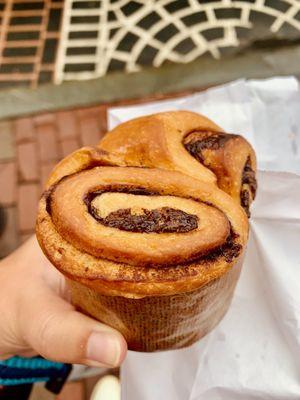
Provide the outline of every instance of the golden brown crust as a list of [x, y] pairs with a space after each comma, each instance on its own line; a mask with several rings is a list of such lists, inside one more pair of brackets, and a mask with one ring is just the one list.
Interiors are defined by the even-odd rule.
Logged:
[[[51, 218], [60, 235], [79, 248], [94, 256], [135, 265], [156, 265], [165, 266], [190, 260], [224, 243], [230, 232], [230, 228], [227, 217], [218, 209], [201, 201], [199, 196], [192, 198], [191, 193], [181, 177], [155, 170], [145, 170], [138, 168], [96, 167], [66, 179], [54, 188], [51, 195]], [[198, 226], [190, 231], [183, 234], [171, 233], [146, 233], [146, 237], [139, 232], [124, 231], [99, 223], [89, 212], [84, 199], [88, 194], [100, 190], [105, 193], [97, 197], [103, 202], [99, 204], [102, 211], [109, 206], [117, 210], [127, 207], [152, 210], [168, 207], [188, 213], [199, 220]], [[119, 193], [118, 189], [129, 190], [133, 187], [142, 188], [150, 191], [155, 191], [156, 195], [138, 195], [127, 193]]]
[[[37, 224], [37, 235], [41, 246], [47, 256], [56, 267], [67, 276], [103, 294], [124, 296], [133, 298], [146, 296], [174, 294], [193, 290], [222, 275], [241, 257], [246, 244], [248, 232], [248, 222], [241, 208], [226, 194], [213, 185], [198, 181], [179, 173], [163, 170], [128, 167], [93, 167], [93, 161], [82, 172], [77, 163], [81, 156], [85, 162], [87, 156], [80, 151], [73, 154], [76, 163], [69, 159], [68, 165], [75, 165], [73, 175], [71, 167], [64, 170], [70, 175], [57, 182], [45, 193], [40, 202]], [[160, 194], [149, 197], [149, 202], [160, 196], [158, 200], [193, 213], [199, 212], [199, 229], [187, 233], [155, 234], [146, 234], [121, 231], [117, 229], [98, 225], [89, 214], [84, 202], [87, 190], [96, 190], [103, 186], [109, 186], [113, 184], [142, 188]], [[226, 251], [222, 247], [227, 239], [229, 225], [236, 236], [233, 242], [239, 252], [232, 258], [226, 259]], [[211, 259], [200, 256], [206, 253], [211, 254], [210, 248], [221, 245], [221, 254]], [[199, 257], [195, 260], [193, 254], [198, 251]], [[118, 202], [119, 197], [117, 193], [113, 201]], [[148, 264], [153, 253], [152, 266]], [[97, 237], [97, 232], [101, 232], [101, 238]], [[112, 240], [102, 239], [105, 235]], [[219, 238], [215, 243], [214, 235]], [[172, 261], [170, 266], [168, 260]]]
[[107, 133], [99, 145], [103, 149], [109, 151], [117, 150], [118, 153], [123, 156], [125, 161], [128, 165], [143, 166], [154, 168], [173, 169], [193, 176], [190, 171], [197, 170], [202, 181], [213, 183], [216, 181], [214, 174], [191, 157], [184, 148], [181, 143], [186, 134], [195, 129], [195, 127], [207, 130], [221, 130], [217, 125], [205, 117], [188, 111], [179, 111], [177, 112], [169, 112], [159, 113], [148, 116], [137, 118], [121, 124], [114, 129]]
[[97, 166], [106, 166], [115, 165], [124, 166], [126, 165], [122, 158], [117, 155], [95, 147], [84, 147], [80, 149], [75, 151], [63, 159], [55, 166], [50, 175], [45, 185], [45, 189], [48, 189], [59, 181], [63, 178], [72, 174]]
[[[176, 111], [172, 112], [165, 112], [135, 119], [122, 124], [106, 134], [99, 145], [104, 150], [116, 152], [122, 155], [127, 164], [175, 170], [209, 183], [217, 183], [220, 188], [228, 193], [236, 200], [244, 205], [241, 199], [241, 192], [247, 190], [250, 194], [249, 205], [255, 196], [243, 183], [243, 171], [248, 159], [255, 175], [256, 169], [256, 161], [255, 154], [250, 144], [242, 137], [238, 135], [228, 135], [217, 125], [202, 115], [187, 111]], [[220, 146], [207, 146], [203, 150], [200, 159], [192, 148], [193, 143], [195, 149], [200, 148], [199, 143], [211, 135], [227, 135], [227, 139], [222, 141]]]
[[88, 147], [78, 150], [60, 162], [53, 170], [39, 204], [36, 232], [40, 244], [47, 257], [68, 279], [72, 295], [72, 302], [79, 310], [120, 331], [126, 339], [130, 350], [147, 351], [181, 348], [190, 345], [208, 333], [220, 320], [228, 309], [240, 271], [248, 236], [248, 219], [239, 204], [249, 205], [254, 196], [255, 176], [255, 156], [250, 145], [240, 136], [228, 135], [207, 118], [188, 112], [169, 112], [142, 118], [123, 124], [107, 135], [98, 148]]

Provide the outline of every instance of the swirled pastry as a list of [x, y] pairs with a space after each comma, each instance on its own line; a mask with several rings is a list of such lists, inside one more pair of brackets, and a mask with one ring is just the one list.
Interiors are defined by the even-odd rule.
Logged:
[[239, 202], [250, 217], [249, 208], [251, 203], [255, 197], [256, 189], [256, 159], [254, 151], [249, 143], [242, 136], [238, 135], [225, 133], [220, 127], [205, 117], [195, 113], [186, 111], [175, 111], [155, 114], [131, 120], [118, 126], [107, 134], [100, 143], [100, 147], [108, 151], [117, 152], [122, 155], [127, 163], [137, 165], [175, 170], [209, 183], [216, 183], [223, 190]]
[[60, 163], [49, 178], [47, 189], [40, 200], [37, 223], [37, 236], [40, 244], [47, 257], [67, 278], [71, 287], [73, 303], [85, 313], [117, 329], [125, 336], [131, 350], [150, 351], [187, 346], [206, 334], [218, 323], [228, 309], [239, 274], [248, 234], [248, 221], [241, 207], [228, 195], [213, 184], [194, 179], [179, 172], [165, 170], [126, 166], [122, 159], [95, 148], [86, 148], [77, 151]]

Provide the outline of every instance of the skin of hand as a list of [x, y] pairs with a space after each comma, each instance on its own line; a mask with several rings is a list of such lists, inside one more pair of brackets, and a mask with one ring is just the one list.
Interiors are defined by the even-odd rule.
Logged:
[[58, 272], [44, 256], [38, 245], [36, 238], [32, 237], [17, 250], [9, 256], [0, 262], [0, 313], [1, 317], [0, 328], [0, 359], [6, 359], [15, 355], [29, 357], [38, 354], [47, 359], [67, 363], [74, 363], [100, 367], [115, 367], [121, 364], [125, 357], [127, 349], [127, 345], [122, 335], [115, 330], [101, 323], [78, 312], [69, 302], [70, 294], [63, 275]]

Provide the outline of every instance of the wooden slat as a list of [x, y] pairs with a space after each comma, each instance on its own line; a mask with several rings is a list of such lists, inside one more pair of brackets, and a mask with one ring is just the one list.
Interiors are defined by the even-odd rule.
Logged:
[[13, 10], [12, 13], [12, 17], [31, 17], [42, 16], [43, 14], [43, 9], [38, 9], [40, 10], [33, 9], [35, 10]]
[[38, 86], [38, 81], [40, 73], [41, 68], [42, 60], [44, 45], [46, 38], [47, 30], [47, 26], [49, 21], [50, 7], [50, 1], [46, 1], [44, 4], [43, 14], [41, 24], [40, 36], [36, 54], [38, 58], [38, 62], [35, 63], [34, 68], [34, 78], [32, 83], [32, 87], [35, 88]]
[[31, 63], [33, 64], [38, 61], [38, 58], [35, 56], [23, 56], [25, 57], [19, 56], [10, 56], [12, 57], [3, 56], [1, 63], [2, 64], [18, 64]]
[[24, 73], [0, 73], [0, 81], [15, 81], [30, 80], [34, 78], [34, 74], [31, 72], [26, 73], [22, 72]]
[[[19, 82], [24, 81], [31, 81], [31, 86], [36, 87], [38, 83], [39, 76], [41, 71], [48, 71], [53, 72], [55, 64], [45, 64], [41, 65], [42, 61], [42, 55], [44, 44], [46, 39], [59, 39], [61, 32], [47, 32], [47, 27], [49, 15], [51, 9], [59, 9], [63, 10], [64, 6], [64, 2], [54, 2], [50, 0], [6, 0], [6, 5], [5, 10], [0, 11], [0, 15], [2, 18], [2, 22], [0, 25], [0, 36], [2, 35], [0, 58], [2, 57], [2, 61], [3, 65], [16, 65], [16, 70], [19, 64], [26, 64], [34, 66], [34, 71], [26, 72], [0, 73], [0, 81], [15, 81]], [[4, 56], [3, 53], [7, 49], [17, 49], [20, 48], [20, 54], [24, 50], [31, 47], [35, 49], [36, 55], [27, 56], [29, 55]], [[26, 32], [35, 32], [39, 35], [39, 39], [7, 40], [9, 34], [17, 33], [26, 36]], [[13, 5], [21, 3], [25, 5], [31, 3], [43, 3], [42, 9], [37, 9], [13, 10]], [[26, 17], [40, 17], [41, 22], [36, 24], [32, 23], [28, 24], [24, 23]], [[14, 25], [10, 25], [11, 19], [16, 17], [19, 18], [25, 17], [23, 23]], [[18, 53], [16, 50], [13, 52]]]
[[5, 42], [6, 36], [7, 31], [10, 17], [11, 13], [12, 5], [12, 0], [7, 0], [6, 5], [5, 12], [1, 22], [0, 37], [0, 65], [1, 63], [2, 55]]
[[8, 29], [9, 32], [21, 32], [36, 31], [40, 31], [41, 27], [40, 24], [32, 24], [30, 25], [10, 25]]
[[[14, 0], [14, 3], [26, 3], [24, 4], [29, 3], [39, 3], [43, 1], [41, 0]], [[48, 1], [50, 0], [46, 0]]]
[[10, 40], [5, 43], [5, 48], [19, 48], [35, 47], [39, 45], [41, 41], [37, 40], [23, 40], [25, 41], [17, 40]]

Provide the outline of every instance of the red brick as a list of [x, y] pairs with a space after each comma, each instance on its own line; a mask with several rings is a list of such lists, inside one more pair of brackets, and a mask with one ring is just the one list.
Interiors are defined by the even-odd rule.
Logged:
[[20, 175], [21, 180], [29, 181], [30, 180], [36, 180], [39, 175], [38, 171], [37, 150], [36, 144], [31, 142], [20, 144], [17, 147], [18, 166], [18, 170]]
[[15, 154], [14, 139], [13, 131], [11, 123], [8, 121], [0, 121], [0, 161], [9, 160], [13, 158], [14, 158]]
[[1, 163], [0, 166], [0, 203], [3, 205], [10, 205], [15, 202], [16, 198], [16, 167], [14, 162], [9, 162], [5, 163]]
[[97, 115], [87, 115], [79, 119], [79, 121], [81, 137], [82, 144], [85, 146], [96, 145], [99, 141], [101, 137], [99, 120], [99, 116]]
[[37, 210], [37, 206], [40, 192], [38, 184], [24, 184], [19, 186], [18, 195], [18, 209], [19, 227], [21, 231], [29, 231], [34, 229], [35, 225], [36, 216]]
[[87, 108], [87, 109], [89, 112], [93, 112], [97, 114], [98, 114], [100, 109], [102, 106], [98, 105], [94, 106], [92, 106]]
[[79, 135], [79, 131], [78, 127], [77, 116], [75, 111], [64, 111], [56, 113], [56, 117], [59, 135], [59, 137], [63, 140], [68, 138], [73, 138]]
[[16, 120], [15, 121], [15, 128], [16, 142], [30, 141], [34, 139], [35, 130], [33, 120], [32, 118], [20, 118]]
[[55, 123], [55, 114], [53, 113], [43, 113], [45, 114], [41, 114], [34, 117], [34, 123], [38, 125], [43, 124], [50, 124]]
[[44, 190], [45, 184], [52, 170], [56, 164], [55, 162], [49, 162], [45, 164], [42, 164], [41, 167], [41, 185], [42, 185], [41, 189]]
[[51, 124], [42, 124], [37, 126], [37, 140], [39, 149], [39, 153], [41, 161], [45, 161], [58, 160], [60, 156], [58, 146], [56, 135], [56, 129], [55, 125]]
[[15, 207], [8, 207], [4, 208], [5, 218], [6, 222], [4, 231], [1, 236], [0, 245], [0, 259], [8, 255], [18, 247], [19, 243], [19, 238], [17, 222], [17, 213]]
[[58, 400], [84, 400], [85, 398], [84, 391], [84, 387], [82, 382], [68, 382], [63, 388], [63, 389], [59, 395], [54, 399]]
[[107, 131], [107, 107], [105, 106], [101, 106], [99, 109], [99, 116], [100, 134], [102, 138]]
[[79, 118], [82, 118], [86, 116], [95, 116], [99, 113], [102, 106], [98, 106], [100, 105], [96, 106], [90, 107], [78, 109], [77, 111]]
[[63, 157], [67, 156], [68, 155], [79, 148], [80, 147], [79, 143], [77, 139], [66, 139], [68, 140], [64, 140], [61, 142], [62, 152]]

